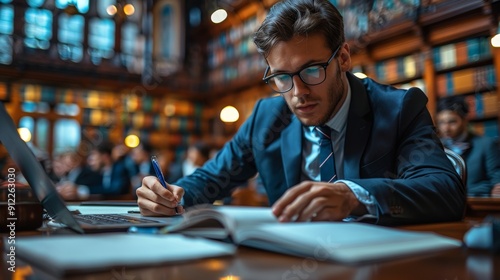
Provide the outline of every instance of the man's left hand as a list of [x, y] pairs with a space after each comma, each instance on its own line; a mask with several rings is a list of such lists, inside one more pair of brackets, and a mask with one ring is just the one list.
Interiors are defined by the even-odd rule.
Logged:
[[362, 214], [367, 213], [364, 205], [359, 202], [355, 195], [347, 185], [343, 183], [332, 183], [309, 181], [304, 181], [288, 190], [272, 207], [273, 212], [280, 222], [301, 221], [339, 221], [353, 214]]

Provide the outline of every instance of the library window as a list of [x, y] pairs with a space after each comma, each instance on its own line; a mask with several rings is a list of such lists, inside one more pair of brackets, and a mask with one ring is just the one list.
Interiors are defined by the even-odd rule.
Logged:
[[7, 64], [5, 65], [11, 64], [12, 60], [12, 50], [13, 42], [12, 44], [13, 23], [14, 13], [12, 5], [7, 5], [11, 1], [5, 0], [1, 0], [0, 3], [0, 64]]
[[110, 59], [114, 54], [115, 22], [110, 19], [106, 19], [92, 18], [89, 23], [89, 53], [91, 58], [92, 64], [99, 65], [103, 59]]
[[126, 22], [122, 27], [122, 63], [132, 72], [134, 72], [130, 70], [134, 69], [134, 66], [141, 57], [139, 51], [144, 48], [141, 45], [142, 40], [137, 40], [140, 35], [139, 32], [140, 30], [138, 24], [131, 22]]
[[58, 37], [59, 41], [58, 48], [58, 53], [62, 60], [67, 60], [75, 62], [80, 62], [83, 57], [83, 46], [84, 18], [80, 15], [75, 15], [71, 16], [66, 14], [62, 14], [59, 18], [59, 24]]
[[52, 37], [52, 14], [49, 10], [34, 8], [27, 8], [25, 15], [25, 35], [24, 44], [28, 47], [34, 49], [40, 49], [47, 50], [50, 46], [50, 42], [49, 42]]
[[65, 150], [76, 149], [80, 143], [81, 137], [81, 129], [80, 125], [77, 120], [71, 119], [58, 119], [54, 124], [54, 132], [53, 136], [54, 142], [54, 153], [60, 152]]

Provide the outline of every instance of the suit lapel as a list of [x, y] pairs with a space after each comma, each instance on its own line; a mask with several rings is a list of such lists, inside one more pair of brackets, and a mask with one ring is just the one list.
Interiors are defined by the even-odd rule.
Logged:
[[366, 146], [370, 135], [373, 119], [369, 118], [370, 108], [368, 97], [365, 88], [361, 82], [348, 72], [347, 75], [351, 89], [351, 101], [348, 118], [344, 148], [344, 176], [346, 179], [355, 178], [360, 178], [360, 165], [361, 157]]
[[300, 182], [301, 167], [302, 157], [302, 125], [295, 115], [292, 118], [291, 123], [282, 131], [281, 144], [281, 150], [282, 160], [284, 167], [286, 180], [288, 188], [297, 184]]

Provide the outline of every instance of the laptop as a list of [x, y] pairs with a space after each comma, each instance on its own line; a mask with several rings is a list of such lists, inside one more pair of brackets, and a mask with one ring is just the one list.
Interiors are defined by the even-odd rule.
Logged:
[[3, 130], [0, 134], [0, 141], [6, 148], [11, 157], [18, 167], [26, 179], [38, 199], [49, 215], [55, 222], [66, 226], [76, 232], [81, 233], [117, 231], [125, 231], [133, 226], [138, 227], [163, 227], [181, 221], [181, 216], [156, 218], [154, 217], [143, 217], [138, 214], [116, 214], [105, 213], [93, 214], [73, 214], [67, 207], [64, 200], [60, 197], [54, 184], [47, 174], [26, 143], [22, 140], [12, 119], [6, 110], [4, 103], [0, 101], [0, 126]]

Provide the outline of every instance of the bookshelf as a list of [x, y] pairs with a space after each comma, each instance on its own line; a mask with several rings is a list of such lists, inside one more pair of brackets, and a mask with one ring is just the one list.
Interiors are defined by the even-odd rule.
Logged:
[[[389, 25], [385, 29], [362, 38], [363, 44], [355, 40], [350, 43], [354, 45], [352, 57], [355, 69], [363, 69], [368, 76], [380, 82], [403, 88], [414, 86], [421, 88], [429, 98], [428, 108], [433, 116], [436, 111], [436, 105], [440, 98], [456, 95], [462, 95], [470, 107], [468, 118], [474, 131], [493, 137], [499, 137], [499, 91], [497, 85], [500, 69], [500, 53], [490, 45], [490, 38], [496, 34], [498, 3], [489, 3], [478, 1], [450, 1], [442, 0], [420, 5], [420, 16], [398, 21], [395, 26]], [[401, 28], [409, 21], [415, 23], [412, 28]]]
[[[138, 135], [142, 141], [148, 141], [157, 151], [167, 151], [176, 154], [181, 154], [191, 142], [201, 138], [203, 133], [207, 133], [208, 127], [206, 123], [204, 105], [200, 102], [174, 98], [167, 96], [138, 95], [125, 92], [115, 92], [99, 90], [91, 90], [52, 86], [30, 83], [15, 83], [7, 96], [13, 96], [17, 98], [8, 99], [7, 106], [12, 109], [20, 108], [24, 102], [39, 103], [46, 103], [50, 108], [54, 108], [57, 104], [75, 104], [79, 110], [79, 114], [68, 116], [59, 116], [52, 109], [44, 115], [40, 113], [28, 113], [34, 117], [48, 118], [52, 123], [60, 118], [71, 118], [77, 120], [82, 130], [82, 144], [88, 138], [108, 139], [115, 143], [123, 143], [125, 136], [132, 133]], [[19, 121], [20, 115], [14, 118], [15, 123]], [[18, 112], [17, 114], [27, 115], [27, 113]]]
[[249, 3], [232, 12], [226, 21], [219, 25], [215, 25], [210, 22], [205, 24], [205, 27], [198, 31], [199, 37], [208, 36], [204, 45], [206, 61], [205, 66], [209, 77], [205, 80], [207, 90], [210, 97], [223, 95], [232, 90], [239, 91], [255, 85], [255, 81], [259, 81], [262, 75], [262, 70], [266, 65], [265, 61], [257, 51], [253, 41], [253, 34], [265, 17], [267, 12], [268, 4], [249, 1]]
[[[428, 108], [433, 116], [436, 111], [436, 105], [439, 99], [451, 95], [463, 95], [471, 108], [469, 119], [474, 130], [498, 138], [500, 113], [498, 81], [500, 77], [500, 50], [491, 47], [489, 40], [497, 31], [500, 3], [496, 1], [466, 0], [436, 0], [422, 2], [404, 7], [386, 5], [379, 6], [380, 11], [375, 11], [375, 7], [365, 4], [355, 6], [347, 1], [332, 1], [343, 14], [346, 28], [346, 37], [351, 48], [351, 57], [354, 71], [360, 70], [375, 80], [402, 88], [420, 87], [429, 97]], [[242, 77], [232, 65], [236, 57], [246, 60], [254, 54], [236, 56], [231, 49], [225, 50], [229, 45], [239, 42], [226, 39], [231, 36], [230, 27], [213, 34], [207, 49], [210, 56], [220, 55], [223, 59], [216, 61], [209, 60], [209, 71], [214, 71], [217, 78], [211, 79], [210, 96], [221, 96], [207, 105], [213, 108], [221, 107], [223, 103], [231, 102], [236, 103], [249, 96], [265, 97], [271, 95], [262, 86], [260, 78], [265, 68], [265, 64]], [[244, 106], [251, 109], [256, 100], [250, 97]], [[234, 75], [231, 79], [224, 79], [223, 70]], [[258, 22], [263, 20], [266, 11], [259, 11]], [[245, 83], [237, 85], [243, 78]], [[221, 98], [230, 95], [235, 98]], [[215, 54], [222, 51], [223, 55]]]

